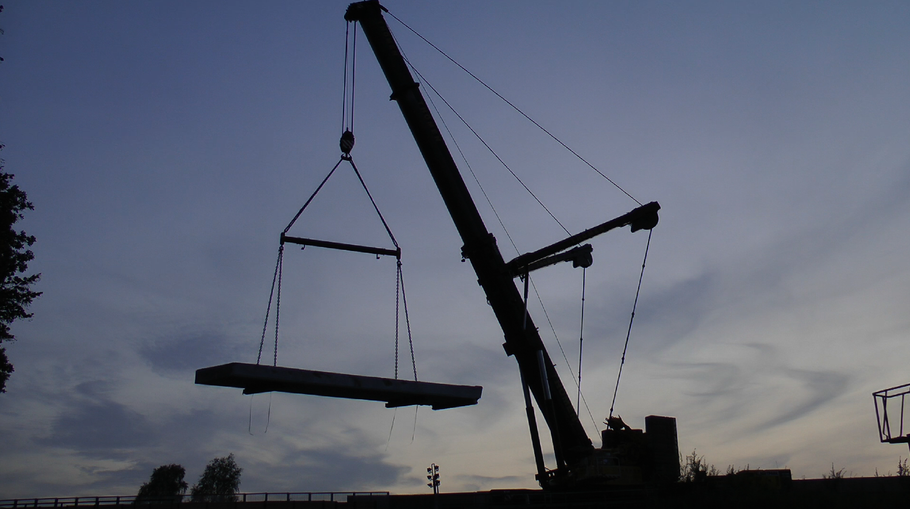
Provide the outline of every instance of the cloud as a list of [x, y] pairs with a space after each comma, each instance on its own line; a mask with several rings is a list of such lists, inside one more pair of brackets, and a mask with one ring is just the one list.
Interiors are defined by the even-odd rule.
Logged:
[[154, 434], [152, 427], [144, 416], [124, 406], [110, 401], [106, 401], [74, 408], [58, 417], [53, 426], [51, 436], [38, 440], [38, 444], [69, 448], [88, 453], [96, 453], [101, 450], [105, 456], [126, 456], [133, 450], [153, 440]]
[[[700, 274], [675, 282], [670, 285], [649, 288], [644, 291], [636, 317], [633, 333], [637, 337], [647, 337], [641, 346], [647, 352], [662, 350], [688, 337], [702, 325], [708, 315], [716, 310], [723, 293], [722, 275], [716, 270], [703, 270]], [[623, 329], [628, 323], [628, 315], [615, 317], [612, 323], [624, 323]]]
[[[380, 491], [401, 483], [401, 479], [411, 471], [410, 467], [389, 464], [383, 454], [375, 452], [376, 444], [335, 443], [321, 447], [306, 448], [290, 451], [278, 458], [271, 458], [267, 461], [258, 461], [250, 462], [247, 472], [246, 484], [250, 486], [269, 486], [271, 490], [306, 491], [346, 491], [351, 489]], [[355, 442], [359, 439], [352, 436]]]
[[147, 481], [153, 467], [146, 468], [128, 460], [109, 460], [97, 458], [88, 458], [75, 454], [64, 448], [44, 448], [46, 452], [52, 456], [53, 460], [16, 453], [9, 455], [9, 463], [0, 467], [4, 479], [0, 485], [0, 496], [7, 498], [17, 498], [34, 497], [37, 492], [43, 497], [88, 496], [103, 493], [135, 494], [142, 481]]
[[228, 337], [222, 333], [211, 331], [194, 333], [179, 333], [175, 336], [148, 340], [138, 348], [139, 355], [155, 370], [160, 373], [167, 373], [194, 371], [200, 368], [225, 362], [224, 359], [231, 358], [232, 354], [239, 355], [239, 350], [236, 345], [231, 344]]
[[[507, 475], [501, 476], [487, 476], [467, 474], [458, 474], [453, 476], [461, 487], [461, 491], [478, 491], [486, 489], [490, 486], [500, 486], [519, 485], [528, 481], [522, 476]], [[445, 478], [441, 475], [440, 479], [444, 482]]]
[[766, 430], [801, 419], [819, 408], [845, 393], [851, 377], [847, 373], [815, 371], [789, 368], [782, 369], [784, 375], [797, 382], [797, 389], [806, 394], [797, 401], [782, 406], [777, 413], [766, 420], [755, 425], [754, 430]]

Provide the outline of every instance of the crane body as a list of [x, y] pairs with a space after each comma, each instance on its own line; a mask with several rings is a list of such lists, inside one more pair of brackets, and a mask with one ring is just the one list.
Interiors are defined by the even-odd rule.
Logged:
[[[463, 242], [462, 255], [471, 265], [503, 332], [505, 352], [517, 360], [528, 406], [538, 470], [538, 480], [544, 488], [569, 488], [589, 484], [630, 483], [641, 482], [640, 466], [623, 465], [622, 456], [639, 456], [645, 441], [640, 430], [604, 430], [604, 448], [595, 448], [580, 421], [533, 321], [527, 312], [526, 303], [514, 280], [516, 276], [528, 277], [528, 271], [589, 238], [614, 228], [630, 225], [632, 230], [651, 229], [657, 224], [659, 205], [653, 202], [550, 246], [506, 262], [497, 245], [495, 237], [488, 231], [430, 111], [382, 15], [384, 8], [375, 0], [350, 3], [344, 19], [359, 22], [391, 88], [391, 99], [396, 101], [422, 155]], [[549, 428], [557, 465], [553, 470], [545, 471], [528, 393], [532, 395]], [[675, 418], [655, 418], [664, 436], [672, 426], [672, 441], [666, 437], [667, 449], [676, 445]], [[675, 451], [676, 471], [678, 476], [678, 458]]]

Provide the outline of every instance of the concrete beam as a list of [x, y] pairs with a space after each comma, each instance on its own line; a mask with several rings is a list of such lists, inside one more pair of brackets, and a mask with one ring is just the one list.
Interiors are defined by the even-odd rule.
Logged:
[[242, 388], [245, 395], [273, 391], [351, 399], [385, 401], [388, 408], [413, 405], [427, 405], [436, 410], [476, 404], [481, 396], [482, 387], [414, 381], [290, 368], [241, 363], [230, 363], [196, 370], [195, 384]]

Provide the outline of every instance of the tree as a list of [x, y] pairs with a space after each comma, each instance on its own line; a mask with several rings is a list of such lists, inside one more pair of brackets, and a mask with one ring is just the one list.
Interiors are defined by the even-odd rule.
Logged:
[[[14, 341], [15, 337], [10, 330], [10, 325], [16, 320], [33, 316], [27, 310], [33, 299], [41, 295], [41, 292], [32, 291], [31, 286], [39, 281], [40, 275], [23, 276], [34, 256], [29, 247], [35, 243], [35, 237], [14, 229], [15, 223], [23, 218], [24, 210], [33, 210], [33, 204], [28, 201], [26, 193], [11, 183], [14, 175], [3, 172], [3, 160], [0, 158], [0, 344], [6, 341]], [[0, 393], [5, 392], [5, 385], [14, 369], [7, 356], [4, 348], [0, 347]]]
[[235, 462], [233, 452], [226, 457], [216, 458], [209, 462], [198, 482], [192, 488], [192, 500], [196, 502], [215, 502], [234, 501], [239, 488], [242, 470]]
[[143, 483], [136, 497], [137, 501], [150, 501], [150, 499], [157, 499], [157, 501], [175, 501], [186, 492], [188, 485], [184, 480], [185, 470], [181, 465], [174, 464], [160, 466], [154, 469], [151, 475], [149, 482]]

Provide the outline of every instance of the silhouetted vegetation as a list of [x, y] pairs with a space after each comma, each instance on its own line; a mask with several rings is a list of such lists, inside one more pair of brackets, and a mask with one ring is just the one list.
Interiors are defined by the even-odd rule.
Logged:
[[834, 463], [832, 463], [829, 473], [822, 475], [823, 479], [831, 479], [835, 480], [837, 479], [841, 479], [845, 477], [845, 468], [835, 469]]
[[907, 466], [907, 458], [903, 458], [897, 457], [897, 477], [910, 477], [910, 467]]
[[[28, 201], [26, 193], [12, 183], [13, 175], [3, 172], [3, 160], [0, 158], [0, 343], [16, 340], [9, 327], [16, 320], [33, 316], [25, 310], [41, 292], [32, 291], [30, 287], [38, 281], [40, 274], [21, 276], [27, 271], [28, 263], [35, 257], [29, 247], [35, 243], [35, 237], [13, 228], [16, 222], [23, 218], [23, 211], [33, 209], [33, 205]], [[0, 393], [5, 392], [5, 385], [14, 369], [7, 356], [4, 348], [0, 347]]]
[[162, 502], [179, 501], [188, 488], [188, 484], [184, 481], [185, 469], [180, 465], [174, 464], [160, 466], [155, 468], [148, 483], [143, 483], [137, 495], [137, 502]]
[[680, 480], [684, 482], [704, 482], [708, 476], [718, 476], [719, 472], [715, 466], [707, 463], [704, 456], [699, 456], [694, 448], [692, 453], [686, 456], [680, 476]]
[[192, 501], [203, 502], [217, 502], [234, 501], [239, 488], [242, 470], [236, 463], [232, 453], [226, 457], [216, 458], [209, 462], [199, 480], [191, 489]]

